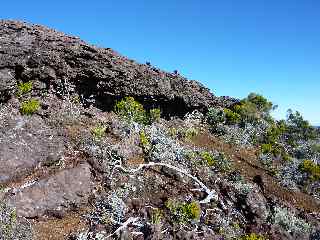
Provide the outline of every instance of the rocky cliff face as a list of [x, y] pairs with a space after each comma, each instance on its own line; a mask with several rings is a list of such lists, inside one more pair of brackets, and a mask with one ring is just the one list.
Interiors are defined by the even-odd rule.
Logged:
[[16, 85], [17, 81], [39, 80], [46, 89], [57, 89], [68, 84], [71, 91], [76, 92], [86, 98], [94, 99], [95, 105], [105, 110], [111, 110], [115, 101], [124, 96], [133, 96], [148, 107], [160, 107], [166, 115], [182, 115], [191, 110], [206, 110], [210, 105], [221, 104], [229, 104], [221, 101], [198, 82], [188, 80], [177, 74], [168, 73], [151, 66], [137, 63], [118, 54], [111, 49], [99, 48], [88, 44], [78, 38], [66, 35], [42, 26], [13, 21], [0, 21], [0, 93], [4, 99], [7, 93]]
[[[142, 239], [150, 240], [195, 239], [257, 239], [320, 239], [320, 204], [316, 193], [320, 186], [319, 181], [312, 182], [310, 191], [289, 190], [280, 184], [275, 174], [260, 161], [256, 143], [270, 124], [264, 121], [253, 124], [231, 122], [225, 119], [223, 108], [233, 106], [239, 100], [228, 97], [216, 97], [198, 82], [188, 80], [177, 74], [167, 73], [149, 65], [139, 64], [116, 53], [112, 50], [94, 47], [78, 39], [41, 26], [14, 21], [0, 21], [0, 240], [24, 240], [39, 239], [43, 240]], [[305, 173], [298, 173], [298, 164], [294, 172], [289, 171], [299, 182], [303, 178], [310, 181]], [[114, 104], [121, 99], [122, 104], [114, 111]], [[210, 107], [214, 107], [207, 116], [203, 115]], [[238, 117], [229, 110], [229, 117]]]

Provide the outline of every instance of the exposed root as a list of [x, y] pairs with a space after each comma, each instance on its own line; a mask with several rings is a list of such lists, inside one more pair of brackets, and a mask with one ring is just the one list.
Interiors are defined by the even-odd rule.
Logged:
[[211, 190], [202, 182], [196, 177], [190, 174], [185, 170], [171, 165], [170, 164], [150, 162], [146, 164], [140, 164], [137, 168], [133, 169], [125, 169], [121, 164], [114, 167], [117, 168], [128, 174], [135, 174], [141, 170], [145, 168], [153, 167], [156, 166], [160, 166], [168, 168], [176, 171], [190, 178], [196, 182], [201, 188], [200, 190], [206, 193], [207, 194], [206, 198], [200, 201], [200, 203], [209, 203], [213, 198], [216, 202], [218, 200], [218, 196], [215, 191]]
[[126, 222], [122, 223], [120, 227], [115, 231], [111, 234], [106, 237], [107, 239], [110, 238], [115, 235], [119, 235], [120, 232], [128, 227], [129, 224], [132, 224], [138, 221], [139, 220], [138, 216], [137, 218], [130, 217]]

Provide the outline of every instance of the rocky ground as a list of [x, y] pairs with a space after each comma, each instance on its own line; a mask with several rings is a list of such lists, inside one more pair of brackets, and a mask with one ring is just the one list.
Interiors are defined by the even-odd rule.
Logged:
[[[300, 167], [307, 157], [297, 157], [305, 152], [309, 159], [318, 164], [320, 160], [318, 153], [309, 153], [310, 142], [318, 144], [319, 139], [306, 140], [294, 147], [289, 147], [285, 137], [276, 141], [281, 147], [281, 159], [270, 155], [272, 150], [261, 152], [261, 147], [270, 142], [257, 143], [257, 138], [265, 134], [272, 125], [263, 118], [254, 124], [231, 123], [227, 113], [223, 120], [213, 120], [212, 109], [232, 109], [240, 100], [227, 97], [216, 97], [198, 82], [185, 79], [177, 73], [166, 73], [148, 64], [139, 64], [122, 56], [109, 49], [102, 49], [89, 45], [77, 38], [40, 26], [14, 21], [0, 21], [0, 235], [0, 239], [78, 239], [241, 239], [320, 239], [320, 194], [317, 167], [312, 173], [312, 180]], [[284, 161], [284, 152], [290, 154], [292, 161]]]

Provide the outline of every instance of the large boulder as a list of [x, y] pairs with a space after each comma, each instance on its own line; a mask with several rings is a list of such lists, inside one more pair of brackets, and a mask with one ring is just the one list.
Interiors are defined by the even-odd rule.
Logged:
[[16, 86], [17, 81], [38, 80], [46, 84], [47, 89], [53, 89], [58, 92], [68, 86], [68, 91], [75, 92], [87, 98], [91, 96], [94, 100], [95, 105], [105, 110], [110, 110], [113, 106], [115, 101], [124, 96], [133, 96], [144, 104], [147, 108], [156, 106], [162, 108], [164, 114], [171, 115], [182, 115], [189, 111], [196, 109], [205, 111], [209, 106], [226, 103], [216, 97], [206, 88], [198, 82], [188, 80], [176, 73], [168, 73], [146, 64], [139, 64], [120, 55], [111, 49], [99, 48], [88, 44], [76, 37], [69, 36], [51, 29], [42, 26], [29, 24], [23, 22], [3, 20], [0, 23], [0, 94], [2, 101], [6, 98], [8, 92]]
[[17, 215], [21, 217], [27, 217], [29, 218], [40, 217], [44, 215], [63, 216], [66, 211], [76, 207], [80, 207], [82, 204], [86, 204], [92, 189], [93, 185], [91, 178], [90, 168], [88, 164], [83, 164], [78, 167], [64, 170], [54, 175], [40, 181], [31, 186], [18, 191], [13, 197], [11, 197], [16, 207]]
[[0, 128], [0, 184], [4, 184], [18, 179], [28, 174], [37, 166], [48, 161], [58, 161], [65, 149], [63, 136], [61, 137], [58, 131], [47, 126], [43, 119], [38, 116], [22, 116], [13, 111], [8, 113], [5, 117], [0, 118], [1, 123]]

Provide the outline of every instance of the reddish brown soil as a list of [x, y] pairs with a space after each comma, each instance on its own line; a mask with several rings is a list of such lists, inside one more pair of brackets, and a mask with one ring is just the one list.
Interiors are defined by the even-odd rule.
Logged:
[[88, 227], [86, 223], [82, 220], [80, 214], [71, 213], [62, 219], [53, 219], [47, 220], [43, 222], [37, 222], [33, 225], [34, 229], [35, 237], [36, 240], [61, 240], [66, 239], [67, 236], [71, 233], [79, 231], [84, 230]]

